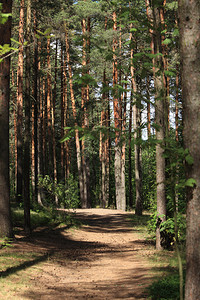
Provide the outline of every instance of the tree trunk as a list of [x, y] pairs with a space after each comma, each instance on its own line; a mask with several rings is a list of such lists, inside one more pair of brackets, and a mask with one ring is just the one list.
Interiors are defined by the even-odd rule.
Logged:
[[[54, 90], [52, 102], [51, 109], [52, 128], [52, 138], [53, 156], [53, 175], [54, 183], [57, 183], [57, 168], [56, 151], [56, 147], [55, 130], [55, 116], [56, 98], [56, 90], [57, 72], [57, 57], [58, 45], [58, 41], [56, 40], [55, 58], [55, 74], [54, 81], [55, 79], [54, 86]], [[58, 198], [56, 194], [55, 196], [55, 202], [57, 206], [58, 204]]]
[[[69, 79], [70, 91], [72, 107], [74, 121], [76, 128], [77, 126], [77, 114], [75, 100], [73, 86], [72, 71], [70, 58], [69, 47], [68, 30], [66, 24], [65, 25], [65, 35], [66, 51], [68, 67]], [[81, 158], [81, 151], [79, 137], [79, 133], [78, 129], [75, 129], [75, 134], [76, 148], [77, 160], [77, 164], [79, 180], [80, 196], [82, 209], [87, 207], [87, 205], [85, 202], [83, 186], [83, 179], [81, 165], [82, 165]]]
[[53, 152], [52, 133], [52, 121], [51, 114], [52, 108], [52, 104], [51, 81], [51, 72], [50, 53], [50, 38], [48, 38], [47, 41], [47, 66], [48, 70], [47, 77], [47, 119], [48, 137], [48, 146], [49, 164], [48, 162], [49, 168], [48, 167], [49, 172], [49, 176], [52, 177], [53, 177]]
[[[60, 107], [61, 113], [61, 139], [64, 135], [64, 102], [64, 90], [63, 73], [64, 69], [63, 62], [64, 64], [63, 59], [64, 56], [63, 51], [64, 53], [63, 47], [63, 43], [61, 43], [61, 50], [60, 54], [61, 66], [61, 78], [60, 76], [61, 84], [61, 103]], [[61, 177], [63, 180], [64, 176], [64, 143], [61, 143]]]
[[[9, 111], [10, 89], [10, 58], [8, 57], [3, 59], [0, 63], [0, 125], [0, 135], [1, 139], [0, 148], [0, 237], [12, 237], [11, 215], [10, 212], [10, 192], [9, 169]], [[0, 43], [3, 47], [4, 44], [10, 44], [11, 30], [11, 18], [4, 24], [0, 24]], [[11, 13], [12, 9], [12, 0], [8, 0], [6, 1], [2, 1], [2, 13]]]
[[34, 11], [34, 105], [34, 120], [33, 124], [34, 128], [34, 181], [35, 179], [34, 186], [34, 199], [37, 204], [38, 202], [38, 101], [39, 103], [38, 95], [39, 85], [38, 62], [38, 42], [36, 37], [37, 27], [37, 22], [36, 11]]
[[[25, 231], [28, 235], [29, 234], [31, 230], [30, 215], [30, 140], [31, 142], [30, 135], [30, 105], [31, 101], [30, 96], [30, 81], [31, 83], [30, 76], [31, 63], [30, 54], [30, 46], [26, 47], [26, 68], [25, 72], [26, 76], [25, 83], [25, 121], [24, 144], [24, 225]], [[31, 27], [31, 0], [27, 0], [27, 9], [26, 32], [26, 40], [28, 43], [29, 46], [31, 42], [30, 29], [31, 31], [30, 25]]]
[[[115, 160], [114, 164], [115, 170], [115, 185], [116, 203], [117, 209], [125, 211], [126, 207], [126, 200], [122, 195], [122, 191], [123, 189], [122, 184], [121, 169], [122, 147], [120, 142], [121, 140], [121, 124], [122, 126], [121, 117], [121, 105], [118, 93], [118, 87], [117, 89], [118, 79], [117, 57], [116, 53], [117, 49], [117, 41], [116, 36], [114, 36], [113, 41], [113, 101], [114, 111], [115, 135]], [[117, 30], [117, 17], [116, 12], [113, 12], [113, 27], [114, 35], [116, 34]]]
[[[163, 78], [164, 80], [164, 66], [162, 58], [160, 55], [157, 55], [155, 59], [154, 85], [156, 90], [155, 99], [156, 128], [156, 137], [157, 141], [156, 150], [156, 172], [157, 194], [157, 210], [158, 214], [156, 234], [156, 249], [162, 249], [164, 240], [160, 231], [160, 226], [162, 222], [166, 220], [166, 209], [165, 186], [165, 159], [163, 156], [164, 152], [165, 126], [165, 92]], [[155, 30], [154, 49], [154, 53], [158, 54], [162, 53], [161, 38], [160, 27], [161, 29], [160, 7], [153, 7], [154, 25]]]
[[[136, 192], [136, 196], [135, 211], [136, 215], [142, 215], [142, 211], [143, 207], [142, 202], [142, 178], [141, 173], [140, 146], [139, 142], [140, 134], [140, 125], [141, 121], [140, 119], [141, 117], [140, 110], [137, 97], [137, 87], [135, 77], [135, 71], [133, 63], [133, 57], [134, 51], [131, 44], [131, 54], [130, 52], [131, 60], [131, 76], [134, 99], [133, 110], [133, 120], [134, 138], [135, 144], [134, 148], [135, 152], [135, 178]], [[130, 35], [130, 40], [132, 41], [133, 39], [132, 32]], [[133, 27], [132, 22], [131, 24], [131, 28]]]
[[18, 60], [17, 81], [17, 201], [20, 202], [22, 201], [22, 197], [23, 177], [23, 136], [22, 132], [23, 122], [23, 52], [24, 32], [23, 34], [24, 26], [24, 0], [21, 0], [20, 5], [20, 10], [19, 31], [19, 49]]
[[[63, 67], [64, 65], [63, 72], [63, 94], [63, 123], [64, 127], [67, 127], [68, 123], [69, 112], [68, 111], [68, 106], [67, 87], [67, 69], [66, 56], [66, 52], [65, 52], [64, 56], [64, 60]], [[63, 152], [64, 158], [63, 156], [64, 166], [64, 173], [65, 181], [68, 177], [69, 178], [70, 169], [69, 150], [69, 141], [65, 141], [63, 144]]]
[[147, 128], [148, 138], [152, 137], [151, 136], [151, 115], [150, 100], [150, 80], [148, 75], [147, 77], [147, 88], [146, 86], [147, 90]]
[[184, 138], [184, 147], [189, 150], [189, 152], [193, 159], [193, 164], [186, 164], [186, 173], [187, 179], [191, 179], [195, 180], [194, 186], [187, 187], [187, 221], [186, 244], [186, 275], [185, 298], [187, 300], [196, 300], [200, 299], [200, 286], [199, 282], [200, 276], [200, 228], [199, 224], [200, 216], [200, 140], [200, 113], [200, 81], [200, 54], [200, 9], [199, 0], [187, 1], [179, 1], [179, 19], [181, 54], [182, 76], [182, 83], [184, 126], [183, 134]]
[[132, 149], [131, 145], [132, 139], [132, 98], [133, 93], [131, 92], [130, 100], [130, 104], [129, 121], [129, 139], [128, 143], [129, 157], [129, 208], [132, 209], [133, 207], [133, 201], [132, 184]]

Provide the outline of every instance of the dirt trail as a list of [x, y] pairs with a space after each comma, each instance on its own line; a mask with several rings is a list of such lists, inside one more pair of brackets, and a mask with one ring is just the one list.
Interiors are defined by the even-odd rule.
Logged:
[[34, 263], [29, 267], [30, 285], [26, 290], [16, 292], [14, 299], [45, 299], [59, 300], [64, 299], [68, 300], [75, 299], [147, 299], [145, 292], [145, 288], [149, 285], [152, 279], [151, 271], [145, 256], [146, 246], [140, 235], [130, 226], [130, 222], [126, 218], [128, 213], [121, 212], [114, 210], [91, 209], [89, 210], [77, 210], [77, 218], [81, 219], [85, 224], [79, 229], [57, 229], [53, 231], [45, 230], [42, 232], [36, 233], [27, 241], [19, 241], [16, 246], [19, 250], [23, 248], [24, 251], [31, 248], [35, 252], [39, 251], [44, 254], [40, 259], [41, 263]]

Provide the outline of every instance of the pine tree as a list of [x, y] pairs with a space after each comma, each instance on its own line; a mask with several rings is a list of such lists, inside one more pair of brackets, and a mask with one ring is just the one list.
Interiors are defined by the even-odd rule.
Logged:
[[[0, 131], [1, 142], [0, 145], [0, 199], [0, 237], [12, 237], [11, 215], [10, 212], [10, 191], [9, 168], [9, 111], [10, 89], [10, 57], [5, 57], [1, 56], [0, 67], [0, 124], [1, 122]], [[6, 44], [10, 46], [11, 30], [11, 18], [9, 18], [4, 24], [0, 24], [0, 45], [2, 46]], [[10, 0], [8, 1], [2, 1], [2, 13], [6, 13], [11, 14], [12, 10], [12, 1]]]

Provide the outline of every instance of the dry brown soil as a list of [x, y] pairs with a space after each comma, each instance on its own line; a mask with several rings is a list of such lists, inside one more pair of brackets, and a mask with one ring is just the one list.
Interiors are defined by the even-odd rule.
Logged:
[[150, 266], [145, 256], [149, 251], [144, 239], [131, 225], [127, 217], [128, 213], [121, 212], [116, 210], [94, 209], [87, 210], [77, 210], [77, 218], [81, 219], [84, 225], [77, 229], [58, 228], [53, 230], [47, 229], [37, 229], [30, 238], [18, 238], [13, 251], [23, 252], [32, 251], [41, 255], [37, 258], [24, 266], [15, 270], [21, 276], [27, 276], [28, 283], [22, 289], [18, 288], [6, 299], [50, 299], [54, 300], [69, 299], [99, 299], [103, 300], [110, 299], [148, 299], [145, 289], [150, 283], [153, 277]]

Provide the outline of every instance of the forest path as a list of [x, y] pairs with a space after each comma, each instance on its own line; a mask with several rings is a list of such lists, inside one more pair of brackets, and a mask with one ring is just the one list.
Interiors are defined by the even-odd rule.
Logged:
[[129, 213], [122, 212], [115, 210], [95, 209], [81, 210], [78, 209], [76, 213], [77, 217], [84, 225], [79, 228], [47, 230], [35, 232], [27, 241], [22, 240], [17, 243], [18, 250], [22, 249], [26, 251], [31, 248], [35, 252], [40, 251], [43, 256], [37, 261], [28, 267], [29, 285], [25, 290], [20, 290], [16, 291], [14, 299], [50, 299], [54, 300], [69, 299], [99, 299], [103, 300], [110, 299], [148, 299], [144, 289], [151, 283], [153, 276], [151, 272], [151, 268], [146, 258], [148, 251], [148, 247], [140, 234], [131, 226], [131, 222], [127, 218]]

